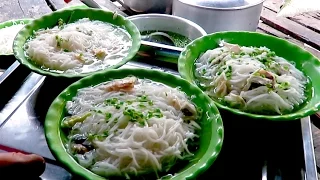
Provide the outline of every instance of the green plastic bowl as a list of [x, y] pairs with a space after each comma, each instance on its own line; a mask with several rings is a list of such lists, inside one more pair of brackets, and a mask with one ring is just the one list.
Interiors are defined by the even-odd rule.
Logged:
[[251, 118], [271, 120], [275, 121], [296, 120], [316, 113], [320, 108], [320, 61], [313, 55], [294, 44], [282, 39], [273, 36], [255, 32], [218, 32], [196, 39], [188, 45], [180, 55], [178, 62], [178, 68], [180, 75], [188, 81], [195, 84], [196, 77], [194, 75], [195, 68], [194, 63], [199, 57], [203, 53], [207, 50], [217, 48], [221, 40], [230, 43], [238, 44], [242, 46], [265, 46], [276, 53], [277, 55], [296, 63], [296, 68], [303, 72], [311, 81], [312, 86], [306, 88], [310, 88], [310, 93], [307, 93], [307, 102], [297, 110], [289, 114], [279, 115], [263, 115], [244, 112], [240, 110], [226, 106], [215, 100], [216, 105], [220, 108], [238, 115], [244, 115]]
[[166, 73], [155, 70], [135, 69], [119, 69], [115, 70], [111, 70], [86, 77], [74, 83], [65, 89], [52, 103], [47, 113], [44, 125], [46, 139], [50, 149], [53, 154], [70, 172], [83, 178], [92, 180], [105, 178], [99, 176], [79, 165], [67, 152], [64, 146], [64, 142], [66, 142], [66, 136], [60, 128], [60, 122], [66, 114], [65, 106], [67, 101], [71, 100], [76, 94], [78, 89], [99, 84], [100, 83], [120, 78], [123, 78], [129, 75], [133, 75], [139, 78], [144, 78], [165, 84], [172, 87], [181, 87], [181, 91], [185, 92], [189, 97], [194, 96], [192, 100], [197, 106], [203, 110], [203, 116], [200, 124], [202, 129], [200, 133], [200, 144], [199, 148], [195, 154], [195, 158], [189, 163], [182, 166], [179, 172], [175, 172], [171, 179], [193, 179], [206, 170], [213, 164], [222, 148], [223, 138], [223, 125], [221, 117], [217, 108], [212, 100], [197, 87], [191, 84], [185, 80], [179, 77]]
[[[84, 9], [80, 8], [73, 9], [67, 9], [58, 11], [45, 15], [38, 19], [36, 19], [29, 24], [24, 27], [17, 35], [14, 41], [13, 50], [15, 56], [19, 62], [27, 67], [31, 70], [37, 73], [44, 75], [57, 77], [74, 78], [84, 77], [95, 73], [101, 71], [105, 71], [109, 69], [114, 69], [119, 67], [123, 65], [133, 58], [139, 50], [141, 38], [140, 33], [136, 26], [130, 21], [124, 17], [111, 11], [107, 11], [98, 9], [88, 8]], [[131, 35], [132, 41], [132, 45], [127, 56], [123, 60], [116, 64], [107, 68], [100, 70], [88, 73], [68, 74], [64, 73], [52, 72], [41, 68], [31, 60], [26, 57], [23, 47], [26, 41], [32, 36], [34, 31], [45, 28], [51, 28], [55, 26], [60, 18], [64, 20], [64, 22], [69, 22], [71, 23], [83, 18], [88, 18], [91, 20], [97, 20], [110, 23], [114, 25], [118, 26], [124, 29]]]
[[[27, 24], [31, 22], [33, 20], [31, 19], [15, 19], [11, 20], [0, 23], [0, 29], [12, 26], [16, 24]], [[1, 54], [0, 52], [0, 56], [6, 56], [13, 55], [13, 53], [7, 53], [3, 54], [3, 53]]]

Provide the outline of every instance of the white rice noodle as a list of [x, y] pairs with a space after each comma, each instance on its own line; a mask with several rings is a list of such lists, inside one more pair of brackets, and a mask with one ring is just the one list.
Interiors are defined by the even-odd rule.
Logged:
[[16, 24], [18, 23], [13, 23], [13, 25], [0, 29], [0, 54], [9, 54], [13, 53], [13, 49], [12, 48], [14, 39], [17, 34], [24, 26], [24, 24], [22, 23]]
[[102, 21], [91, 21], [87, 18], [85, 18], [63, 26], [56, 26], [50, 29], [42, 29], [35, 32], [35, 37], [29, 40], [25, 45], [26, 52], [30, 59], [34, 61], [45, 69], [54, 70], [57, 72], [66, 73], [84, 73], [96, 71], [116, 64], [120, 61], [127, 55], [132, 43], [131, 37], [124, 29]]
[[231, 107], [237, 107], [245, 111], [266, 114], [281, 114], [290, 112], [306, 100], [305, 91], [307, 80], [306, 76], [293, 65], [283, 58], [276, 55], [266, 47], [241, 47], [237, 45], [222, 42], [222, 47], [207, 51], [195, 62], [196, 70], [196, 76], [200, 79], [201, 85], [205, 87], [207, 92], [211, 97], [221, 99], [228, 103]]
[[[197, 137], [196, 130], [201, 128], [196, 121], [198, 117], [195, 107], [185, 94], [178, 89], [173, 88], [147, 80], [138, 80], [130, 91], [107, 91], [106, 88], [110, 86], [110, 83], [98, 85], [97, 86], [80, 89], [72, 101], [67, 102], [66, 108], [71, 115], [79, 115], [89, 112], [93, 113], [81, 123], [76, 123], [72, 128], [69, 138], [76, 134], [102, 134], [107, 131], [109, 135], [102, 140], [93, 140], [94, 151], [90, 151], [82, 155], [77, 155], [78, 162], [83, 166], [102, 176], [113, 174], [117, 175], [133, 173], [133, 174], [166, 170], [167, 166], [174, 164], [175, 160], [184, 158], [193, 154], [188, 150], [187, 140], [192, 140]], [[156, 110], [162, 114], [161, 116], [153, 116], [148, 119], [142, 118], [143, 123], [130, 120], [130, 116], [124, 114], [125, 109], [133, 109], [140, 112], [145, 115]], [[111, 99], [116, 97], [117, 103], [124, 102], [118, 109], [113, 105], [106, 104], [106, 99]], [[182, 110], [187, 107], [193, 115], [185, 115]], [[113, 116], [106, 120], [105, 117], [108, 112]], [[114, 86], [119, 85], [122, 81], [115, 80]], [[145, 101], [140, 99], [145, 97]], [[71, 143], [68, 147], [72, 147]], [[100, 110], [101, 112], [95, 113]]]

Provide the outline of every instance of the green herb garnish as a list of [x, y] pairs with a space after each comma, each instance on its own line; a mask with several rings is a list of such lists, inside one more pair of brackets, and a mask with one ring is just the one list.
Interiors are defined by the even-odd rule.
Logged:
[[204, 75], [206, 73], [206, 69], [202, 69], [202, 74]]
[[90, 115], [91, 117], [91, 113], [87, 112], [89, 113], [86, 113], [80, 116], [74, 115], [76, 116], [66, 117], [64, 118], [61, 125], [64, 128], [70, 128], [72, 127], [77, 123], [85, 121], [87, 117], [88, 118]]
[[228, 68], [225, 74], [228, 79], [231, 79], [232, 73], [232, 67], [230, 66], [228, 66]]
[[276, 56], [275, 52], [271, 51], [267, 53], [267, 57], [271, 58], [269, 57], [275, 57]]
[[281, 82], [283, 83], [279, 84], [279, 88], [285, 90], [289, 89], [290, 87], [290, 83], [288, 82]]
[[109, 135], [108, 131], [104, 131], [106, 132], [103, 132], [103, 134], [92, 135], [91, 139], [93, 140], [96, 139], [100, 141], [102, 141]]
[[272, 84], [266, 84], [267, 89], [268, 88], [272, 88]]
[[95, 111], [98, 113], [104, 113], [100, 110]]
[[139, 100], [141, 102], [147, 102], [147, 96], [146, 95], [142, 95]]
[[103, 134], [107, 136], [109, 135], [108, 131], [105, 131]]
[[107, 120], [111, 118], [112, 116], [112, 114], [110, 113], [106, 113], [105, 119]]
[[87, 137], [89, 141], [92, 141], [98, 139], [96, 140], [102, 141], [109, 135], [108, 131], [106, 131], [101, 134], [95, 134], [89, 133]]
[[108, 99], [104, 101], [106, 105], [114, 105], [118, 103], [118, 99], [116, 98], [110, 98], [112, 99]]
[[59, 37], [57, 34], [55, 37], [56, 38], [57, 46], [57, 47], [61, 47], [62, 41], [63, 43], [63, 38]]
[[128, 109], [130, 108], [126, 109], [124, 112], [123, 110], [123, 114], [130, 117], [130, 120], [128, 121], [134, 122], [143, 120], [143, 116], [144, 117], [142, 113], [143, 112], [137, 111], [134, 109]]
[[163, 114], [162, 114], [160, 109], [158, 108], [157, 108], [153, 111], [148, 111], [147, 116], [148, 120], [149, 119], [153, 117], [155, 117], [159, 118], [163, 117]]
[[270, 82], [269, 84], [266, 84], [267, 89], [268, 87], [268, 92], [271, 92], [273, 90], [273, 86]]
[[65, 24], [63, 20], [64, 19], [59, 18], [58, 23], [58, 27], [59, 29], [63, 29], [63, 28]]

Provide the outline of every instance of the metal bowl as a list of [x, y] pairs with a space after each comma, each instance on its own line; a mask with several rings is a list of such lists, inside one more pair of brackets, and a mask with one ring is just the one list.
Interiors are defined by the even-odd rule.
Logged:
[[136, 15], [128, 17], [128, 19], [136, 25], [140, 32], [147, 31], [157, 30], [158, 31], [167, 31], [179, 34], [187, 37], [191, 40], [193, 40], [199, 37], [201, 37], [207, 34], [205, 30], [201, 27], [195, 23], [189, 20], [179, 17], [170, 15], [162, 14], [144, 14], [140, 15]]

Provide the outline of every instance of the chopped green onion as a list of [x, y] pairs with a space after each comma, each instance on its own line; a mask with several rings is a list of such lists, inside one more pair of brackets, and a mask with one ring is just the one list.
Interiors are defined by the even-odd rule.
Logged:
[[272, 84], [266, 84], [267, 89], [268, 88], [272, 88]]
[[104, 113], [100, 110], [95, 111], [98, 113]]
[[282, 82], [279, 86], [279, 88], [285, 90], [289, 88], [290, 87], [290, 83], [288, 82]]
[[271, 51], [267, 53], [267, 57], [271, 58], [269, 57], [275, 57], [276, 56], [275, 52]]
[[232, 67], [230, 66], [228, 66], [228, 69], [226, 73], [225, 74], [228, 79], [231, 79], [232, 73]]
[[114, 105], [118, 103], [118, 99], [116, 98], [111, 98], [113, 99], [108, 99], [104, 101], [106, 103], [104, 104], [110, 105]]
[[106, 113], [106, 117], [105, 115], [106, 120], [110, 119], [112, 116], [112, 114], [110, 113]]
[[64, 41], [63, 38], [62, 38], [57, 35], [55, 36], [57, 43], [57, 47], [61, 47], [62, 42]]
[[59, 18], [58, 23], [58, 28], [61, 29], [63, 28], [65, 24], [63, 20], [64, 19]]

